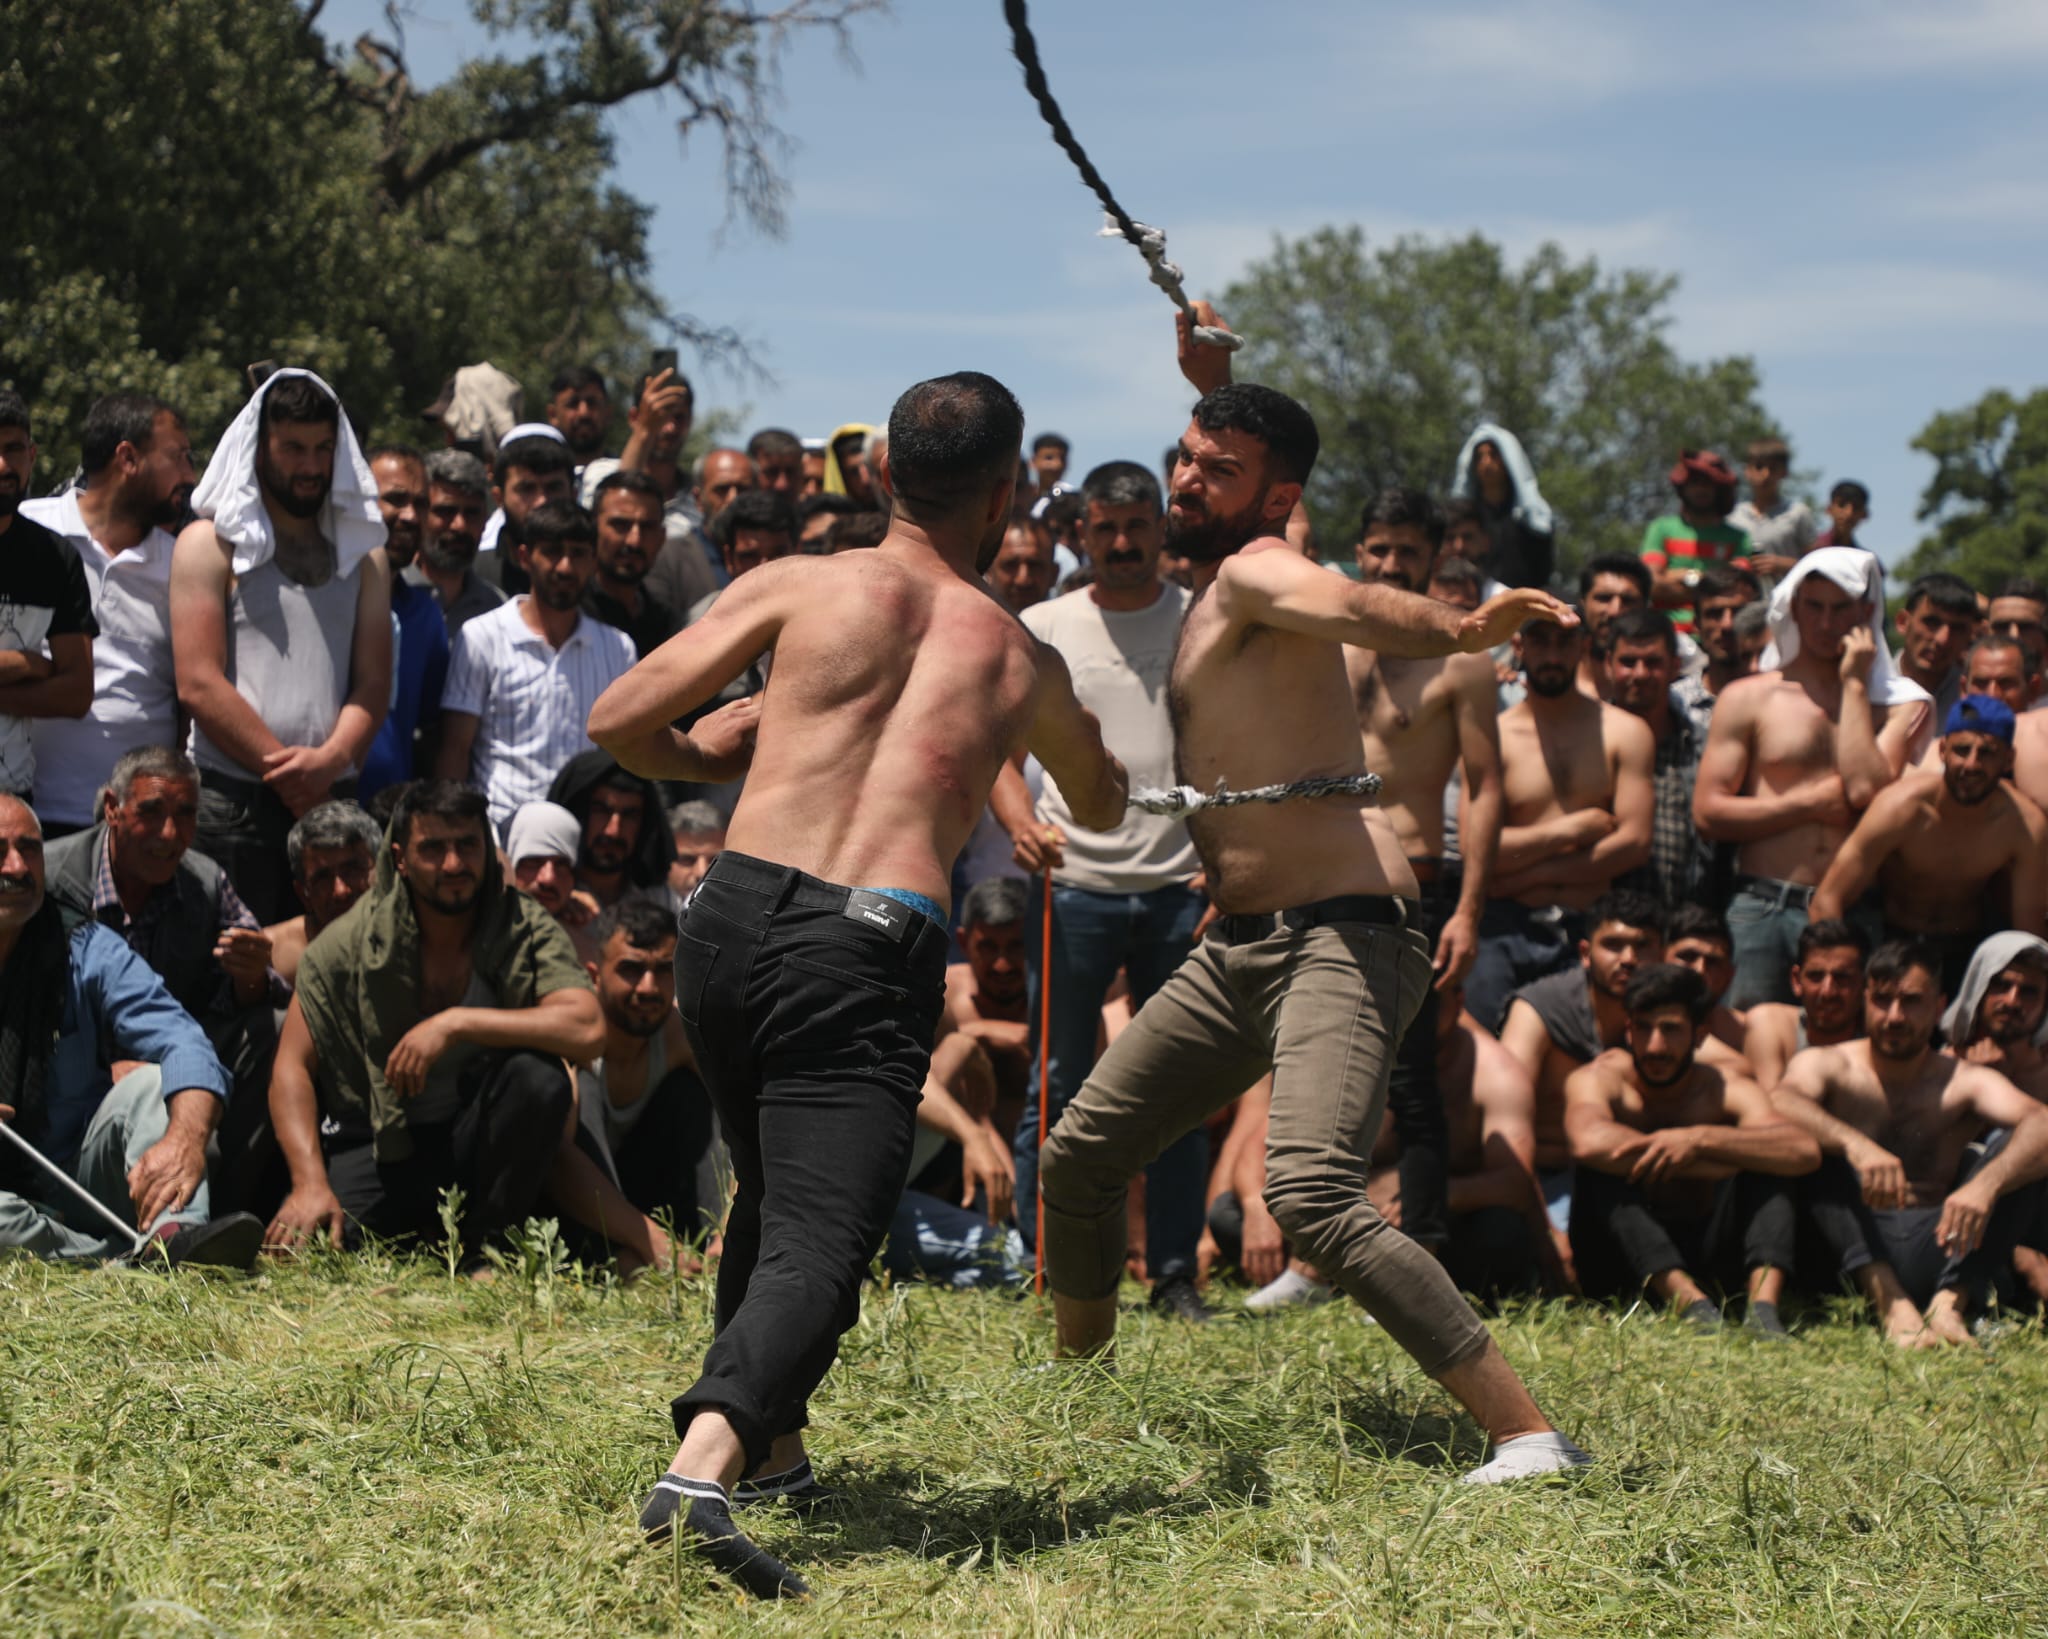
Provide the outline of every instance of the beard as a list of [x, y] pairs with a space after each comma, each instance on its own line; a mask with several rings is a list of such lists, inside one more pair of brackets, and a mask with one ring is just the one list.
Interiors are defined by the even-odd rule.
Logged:
[[[1969, 774], [1961, 776], [1948, 773], [1945, 777], [1946, 788], [1953, 799], [1960, 805], [1966, 807], [1980, 806], [1992, 796], [1999, 782], [1994, 778]], [[1978, 780], [1982, 782], [1973, 787], [1965, 782]]]
[[1165, 548], [1196, 563], [1215, 563], [1239, 550], [1266, 531], [1263, 521], [1264, 490], [1256, 500], [1237, 514], [1218, 517], [1204, 509], [1190, 511], [1191, 503], [1181, 498], [1173, 499], [1166, 514]]
[[429, 568], [444, 574], [456, 574], [469, 569], [474, 563], [479, 551], [479, 543], [465, 535], [428, 536], [422, 543], [419, 556], [422, 562]]
[[662, 1032], [666, 1019], [666, 1010], [657, 1011], [650, 1017], [642, 1017], [622, 1008], [616, 1011], [606, 1009], [606, 1023], [627, 1035], [639, 1039], [650, 1039]]
[[1909, 1062], [1923, 1055], [1928, 1048], [1928, 1038], [1922, 1037], [1916, 1039], [1904, 1032], [1873, 1032], [1869, 1038], [1872, 1052], [1878, 1056], [1894, 1062]]
[[1689, 1053], [1683, 1058], [1675, 1061], [1675, 1068], [1671, 1074], [1661, 1077], [1652, 1074], [1650, 1067], [1640, 1058], [1631, 1058], [1636, 1070], [1646, 1086], [1658, 1089], [1670, 1088], [1683, 1081], [1691, 1072], [1696, 1061], [1694, 1055]]
[[317, 493], [309, 494], [301, 492], [295, 483], [278, 474], [260, 451], [256, 461], [256, 471], [260, 486], [267, 497], [293, 518], [307, 520], [317, 516], [326, 503], [331, 487], [331, 477], [320, 481]]
[[411, 565], [419, 554], [420, 532], [416, 528], [404, 532], [394, 529], [387, 529], [386, 552], [388, 562], [393, 570], [401, 570]]
[[1525, 668], [1525, 682], [1529, 693], [1542, 698], [1559, 698], [1571, 691], [1575, 682], [1575, 674], [1571, 668], [1559, 666]]
[[577, 584], [552, 577], [534, 581], [532, 589], [534, 595], [543, 606], [554, 612], [565, 612], [576, 609], [580, 603], [581, 587]]

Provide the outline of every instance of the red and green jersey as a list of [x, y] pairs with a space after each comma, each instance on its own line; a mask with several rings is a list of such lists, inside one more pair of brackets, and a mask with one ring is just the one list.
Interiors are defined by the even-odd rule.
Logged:
[[[1754, 551], [1748, 533], [1724, 522], [1697, 528], [1675, 513], [1655, 519], [1646, 529], [1639, 556], [1654, 575], [1668, 571], [1680, 575], [1751, 557]], [[1679, 632], [1690, 632], [1694, 620], [1691, 607], [1667, 610]]]

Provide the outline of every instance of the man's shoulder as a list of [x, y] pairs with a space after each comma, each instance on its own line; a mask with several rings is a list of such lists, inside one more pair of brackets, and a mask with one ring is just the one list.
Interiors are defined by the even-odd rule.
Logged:
[[1587, 979], [1583, 968], [1574, 966], [1529, 982], [1513, 992], [1511, 1000], [1524, 1000], [1547, 1025], [1562, 1010], [1592, 1012], [1586, 992]]
[[0, 557], [8, 572], [15, 573], [28, 566], [64, 568], [77, 561], [77, 548], [66, 536], [31, 516], [23, 508], [17, 511], [4, 537], [5, 551]]

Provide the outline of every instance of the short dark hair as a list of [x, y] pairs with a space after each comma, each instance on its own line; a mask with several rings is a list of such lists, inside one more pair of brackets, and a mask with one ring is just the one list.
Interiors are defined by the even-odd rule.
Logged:
[[483, 793], [475, 788], [455, 781], [435, 778], [412, 781], [405, 786], [395, 805], [391, 819], [391, 836], [401, 847], [409, 845], [413, 820], [424, 817], [451, 822], [475, 822], [488, 843], [492, 840], [487, 801]]
[[777, 531], [788, 534], [793, 542], [797, 534], [795, 509], [786, 495], [771, 490], [756, 489], [741, 491], [714, 516], [709, 525], [709, 532], [715, 544], [723, 551], [731, 548], [738, 531], [743, 529]]
[[2048, 605], [2048, 590], [2039, 581], [2027, 576], [2015, 576], [2008, 578], [1994, 595], [1995, 598], [2011, 598], [2027, 600]]
[[1705, 982], [1694, 969], [1671, 963], [1655, 963], [1641, 968], [1629, 982], [1624, 997], [1624, 1008], [1631, 1019], [1674, 1005], [1683, 1007], [1695, 1028], [1703, 1024], [1711, 1012], [1712, 1000]]
[[1360, 530], [1360, 541], [1371, 534], [1375, 525], [1391, 528], [1410, 527], [1418, 529], [1433, 550], [1440, 548], [1444, 538], [1446, 522], [1444, 513], [1427, 491], [1407, 486], [1395, 485], [1383, 489], [1367, 501], [1362, 511]]
[[653, 499], [659, 512], [666, 509], [666, 496], [660, 484], [645, 472], [620, 468], [610, 473], [597, 485], [592, 498], [591, 511], [594, 517], [601, 509], [605, 496], [615, 493], [622, 493]]
[[855, 500], [845, 495], [822, 492], [801, 498], [795, 502], [795, 515], [799, 528], [817, 514], [826, 514], [837, 517], [850, 515], [863, 510]]
[[1948, 572], [1934, 571], [1916, 578], [1909, 586], [1901, 606], [1903, 611], [1910, 613], [1924, 601], [1929, 602], [1939, 611], [1962, 618], [1975, 619], [1979, 614], [1975, 589], [1959, 576]]
[[1198, 428], [1211, 433], [1238, 431], [1261, 441], [1267, 448], [1269, 473], [1280, 482], [1306, 484], [1320, 451], [1320, 436], [1310, 412], [1288, 395], [1258, 384], [1233, 382], [1206, 394], [1194, 407], [1193, 419]]
[[264, 393], [259, 421], [260, 429], [266, 431], [277, 424], [307, 424], [339, 426], [340, 408], [336, 399], [310, 376], [295, 375], [273, 380]]
[[1483, 595], [1485, 578], [1475, 564], [1460, 556], [1440, 557], [1432, 567], [1430, 577], [1431, 583], [1470, 589], [1476, 595]]
[[1655, 900], [1642, 892], [1625, 889], [1614, 889], [1602, 895], [1594, 901], [1585, 914], [1584, 924], [1589, 936], [1601, 926], [1609, 922], [1653, 931], [1663, 938], [1663, 912]]
[[1158, 481], [1148, 468], [1137, 462], [1118, 460], [1099, 465], [1088, 473], [1083, 481], [1080, 492], [1083, 504], [1108, 506], [1145, 505], [1155, 514], [1163, 511], [1163, 499]]
[[1588, 595], [1596, 579], [1604, 574], [1628, 580], [1637, 589], [1647, 605], [1652, 595], [1652, 576], [1647, 566], [1637, 557], [1621, 553], [1601, 553], [1588, 558], [1581, 567], [1578, 578], [1578, 589], [1582, 598]]
[[1024, 918], [1027, 904], [1027, 891], [1024, 883], [1016, 878], [992, 877], [975, 884], [963, 898], [960, 910], [960, 926], [963, 931], [976, 926], [999, 928], [1017, 924]]
[[1762, 583], [1752, 571], [1735, 565], [1711, 566], [1702, 570], [1692, 595], [1692, 601], [1696, 606], [1712, 599], [1720, 599], [1743, 593], [1748, 602], [1762, 601]]
[[1733, 949], [1732, 931], [1724, 917], [1712, 908], [1698, 903], [1686, 902], [1671, 911], [1665, 927], [1666, 945], [1690, 938], [1715, 942]]
[[906, 391], [894, 404], [887, 425], [889, 468], [896, 505], [909, 517], [946, 517], [971, 503], [999, 481], [1014, 477], [1014, 464], [1023, 429], [1023, 410], [1008, 387], [981, 372], [965, 371], [920, 382]]
[[1483, 525], [1483, 519], [1478, 504], [1468, 497], [1456, 496], [1444, 502], [1441, 511], [1443, 526], [1446, 534], [1451, 527], [1469, 523]]
[[613, 933], [623, 933], [627, 944], [638, 949], [653, 949], [677, 939], [678, 931], [675, 915], [669, 908], [643, 893], [627, 894], [607, 908], [597, 917], [592, 929], [592, 943], [601, 956]]
[[1811, 922], [1801, 931], [1795, 945], [1794, 966], [1802, 965], [1813, 952], [1826, 949], [1855, 948], [1861, 961], [1867, 961], [1871, 952], [1871, 941], [1861, 928], [1846, 919], [1832, 918]]
[[1750, 463], [1781, 462], [1789, 465], [1790, 455], [1789, 447], [1782, 438], [1769, 437], [1752, 440], [1747, 449], [1747, 458]]
[[527, 516], [519, 543], [529, 550], [545, 546], [552, 547], [578, 542], [594, 547], [597, 537], [596, 523], [592, 514], [573, 500], [554, 500], [543, 503]]
[[502, 487], [515, 467], [541, 477], [574, 472], [575, 462], [573, 454], [561, 440], [541, 434], [529, 434], [500, 445], [492, 469], [492, 481]]
[[10, 389], [0, 389], [0, 427], [20, 428], [32, 440], [33, 432], [28, 403], [20, 394]]
[[767, 456], [802, 456], [803, 450], [802, 439], [784, 428], [770, 427], [754, 432], [746, 446], [746, 454], [758, 464]]
[[1065, 437], [1055, 432], [1044, 432], [1035, 437], [1031, 446], [1032, 453], [1036, 454], [1039, 450], [1047, 448], [1057, 448], [1063, 455], [1070, 452], [1070, 443]]
[[1658, 642], [1674, 657], [1679, 651], [1676, 632], [1668, 614], [1645, 606], [1625, 611], [1606, 626], [1604, 637], [1608, 652], [1622, 642]]
[[177, 414], [165, 402], [150, 395], [134, 393], [114, 393], [99, 398], [89, 407], [81, 436], [81, 470], [88, 480], [110, 466], [120, 445], [125, 442], [143, 454], [152, 446], [156, 420], [162, 414]]
[[1942, 960], [1939, 950], [1930, 942], [1919, 938], [1901, 938], [1886, 941], [1875, 949], [1868, 958], [1865, 974], [1866, 984], [1872, 988], [1900, 983], [1913, 968], [1920, 968], [1929, 973], [1944, 992]]
[[1991, 650], [2010, 650], [2020, 655], [2023, 673], [2028, 662], [2026, 646], [2018, 637], [1992, 632], [1987, 632], [1973, 640], [1962, 658], [1966, 676], [1970, 661], [1980, 652]]
[[1830, 502], [1848, 502], [1869, 509], [1870, 493], [1867, 486], [1858, 481], [1845, 479], [1836, 483], [1831, 489], [1829, 497]]
[[415, 446], [401, 443], [385, 443], [372, 446], [364, 452], [365, 462], [372, 464], [381, 459], [398, 459], [425, 467], [426, 458], [425, 453]]
[[566, 391], [595, 387], [609, 398], [609, 390], [605, 377], [595, 367], [588, 365], [571, 365], [558, 370], [550, 382], [547, 397], [551, 400]]
[[889, 515], [878, 510], [857, 510], [835, 519], [825, 533], [824, 540], [827, 552], [878, 547], [887, 534], [890, 524]]

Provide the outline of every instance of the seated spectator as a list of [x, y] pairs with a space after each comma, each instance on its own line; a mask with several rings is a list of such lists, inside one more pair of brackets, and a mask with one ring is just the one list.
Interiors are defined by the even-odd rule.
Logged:
[[583, 828], [575, 815], [557, 803], [540, 801], [522, 805], [507, 828], [504, 856], [510, 866], [514, 886], [533, 897], [568, 934], [578, 956], [586, 965], [598, 958], [592, 926], [601, 909], [594, 897], [576, 887], [575, 865], [581, 851]]
[[1054, 574], [1053, 540], [1050, 531], [1042, 521], [1021, 512], [1010, 521], [996, 556], [985, 575], [989, 583], [1012, 613], [1021, 615], [1024, 610], [1043, 601], [1051, 594]]
[[666, 538], [664, 503], [659, 485], [644, 473], [617, 471], [597, 485], [592, 515], [596, 530], [595, 571], [585, 588], [581, 604], [586, 613], [628, 635], [638, 656], [644, 658], [673, 636], [683, 625], [681, 612], [670, 608], [645, 589], [649, 572]]
[[1027, 1083], [1035, 1049], [1029, 1023], [1026, 884], [1018, 879], [994, 878], [979, 882], [961, 899], [959, 938], [967, 960], [947, 968], [944, 1014], [946, 1034], [957, 1032], [975, 1043], [986, 1060], [994, 1086], [992, 1119], [999, 1133], [1009, 1142], [1027, 1098]]
[[596, 749], [569, 760], [548, 790], [548, 799], [577, 817], [583, 834], [575, 862], [576, 884], [602, 908], [608, 908], [628, 894], [660, 889], [667, 886], [674, 855], [673, 838], [664, 824], [660, 793], [654, 782], [626, 771], [608, 752]]
[[668, 824], [674, 847], [674, 858], [667, 881], [678, 913], [687, 906], [688, 900], [724, 847], [726, 831], [725, 817], [718, 808], [708, 802], [692, 801], [677, 804], [668, 810]]
[[603, 1015], [567, 938], [539, 905], [503, 882], [481, 794], [440, 780], [408, 786], [397, 806], [372, 890], [306, 950], [283, 1029], [270, 1094], [271, 1118], [291, 1176], [291, 1191], [267, 1230], [266, 1245], [287, 1251], [318, 1235], [337, 1246], [364, 1236], [437, 1238], [443, 1191], [462, 1190], [458, 1228], [463, 1256], [473, 1265], [486, 1245], [537, 1210], [574, 1101], [565, 1059], [586, 1063], [604, 1050]]
[[1611, 700], [1607, 663], [1611, 646], [1609, 628], [1616, 619], [1635, 610], [1646, 609], [1650, 602], [1651, 574], [1639, 559], [1620, 554], [1599, 554], [1587, 560], [1579, 572], [1579, 601], [1583, 616], [1584, 641], [1576, 681], [1580, 691], [1600, 700]]
[[1728, 523], [1750, 535], [1757, 572], [1775, 578], [1783, 575], [1813, 546], [1818, 527], [1811, 508], [1804, 501], [1786, 498], [1781, 490], [1789, 471], [1789, 450], [1783, 440], [1772, 438], [1753, 441], [1746, 452], [1745, 474], [1750, 485], [1751, 497], [1737, 505], [1728, 516]]
[[[1746, 1028], [1745, 1019], [1721, 1002], [1734, 978], [1733, 938], [1722, 915], [1700, 904], [1684, 904], [1671, 911], [1664, 926], [1664, 961], [1696, 972], [1708, 990], [1709, 1008], [1706, 1023], [1708, 1037], [1739, 1055], [1743, 1052]], [[1709, 1051], [1703, 1041], [1702, 1052]]]
[[1815, 549], [1834, 546], [1863, 549], [1855, 534], [1870, 515], [1870, 496], [1867, 487], [1855, 480], [1842, 480], [1832, 487], [1826, 509], [1829, 523], [1814, 543]]
[[1716, 452], [1685, 450], [1668, 476], [1679, 500], [1678, 511], [1658, 517], [1646, 528], [1639, 555], [1654, 577], [1653, 604], [1673, 612], [1674, 625], [1689, 636], [1694, 594], [1706, 570], [1752, 557], [1753, 548], [1747, 533], [1727, 521], [1736, 501], [1737, 475]]
[[1505, 804], [1493, 879], [1480, 930], [1480, 947], [1466, 984], [1467, 1004], [1484, 1027], [1498, 1029], [1512, 992], [1535, 979], [1570, 965], [1580, 914], [1622, 874], [1642, 866], [1650, 856], [1655, 808], [1655, 744], [1641, 720], [1580, 693], [1574, 684], [1585, 641], [1582, 630], [1533, 620], [1515, 637], [1516, 649], [1528, 685], [1528, 697], [1498, 719]]
[[799, 552], [821, 555], [829, 552], [828, 536], [837, 519], [855, 514], [859, 509], [844, 496], [819, 494], [805, 496], [796, 503]]
[[[210, 1219], [205, 1150], [229, 1095], [229, 1081], [198, 1023], [173, 1000], [160, 977], [120, 937], [46, 893], [42, 831], [32, 809], [15, 797], [0, 795], [0, 1121], [121, 1220], [134, 1223], [172, 1262], [250, 1267], [260, 1239], [259, 1221], [242, 1214]], [[54, 1259], [98, 1259], [132, 1251], [10, 1145], [0, 1146], [0, 1246]]]
[[1642, 606], [1615, 617], [1606, 628], [1605, 699], [1645, 724], [1656, 748], [1653, 769], [1654, 810], [1650, 852], [1643, 885], [1668, 909], [1689, 903], [1704, 893], [1713, 860], [1693, 824], [1693, 798], [1697, 772], [1708, 729], [1684, 709], [1675, 690], [1679, 667], [1677, 639], [1667, 615]]
[[1962, 658], [1977, 636], [1980, 622], [1975, 591], [1966, 582], [1952, 574], [1937, 572], [1918, 577], [1909, 587], [1896, 619], [1901, 644], [1893, 658], [1898, 673], [1924, 689], [1932, 698], [1935, 720], [1944, 721], [1963, 692]]
[[1840, 1045], [1863, 1035], [1865, 966], [1872, 945], [1864, 932], [1853, 924], [1842, 920], [1815, 920], [1800, 933], [1790, 974], [1793, 1003], [1759, 1003], [1746, 1012], [1742, 1051], [1766, 1091], [1777, 1087], [1791, 1058], [1811, 1047]]
[[2001, 783], [2011, 769], [2015, 718], [2005, 704], [1986, 696], [1966, 696], [1951, 709], [1945, 725], [1939, 772], [1912, 770], [1879, 792], [1831, 862], [1811, 900], [1810, 915], [1827, 920], [1847, 915], [1874, 883], [1881, 885], [1884, 925], [1890, 936], [1923, 938], [1940, 952], [1943, 990], [1953, 991], [1984, 933], [1987, 913], [1999, 915], [2002, 926], [2040, 934], [2048, 885], [2035, 819], [2022, 811], [2024, 801]]
[[391, 611], [396, 628], [391, 706], [365, 759], [357, 790], [358, 801], [368, 801], [387, 786], [411, 780], [430, 754], [437, 731], [449, 652], [447, 624], [434, 591], [415, 575], [430, 494], [423, 454], [409, 446], [387, 445], [371, 449], [368, 459], [386, 532], [385, 553], [391, 572]]
[[1883, 609], [1881, 569], [1873, 555], [1848, 549], [1818, 549], [1799, 560], [1772, 598], [1773, 666], [1730, 685], [1718, 700], [1695, 788], [1695, 819], [1703, 838], [1737, 846], [1735, 890], [1727, 915], [1736, 939], [1737, 980], [1728, 1002], [1737, 1009], [1789, 999], [1789, 967], [1815, 891], [1860, 814], [1904, 769], [1927, 711], [1925, 691], [1894, 675], [1878, 631]]
[[8, 616], [0, 626], [0, 791], [31, 801], [37, 767], [32, 731], [38, 719], [80, 719], [92, 709], [94, 681], [93, 640], [99, 634], [80, 554], [49, 527], [18, 511], [28, 496], [36, 458], [28, 407], [18, 394], [0, 388], [0, 605]]
[[313, 939], [342, 916], [369, 889], [384, 834], [366, 811], [352, 802], [331, 801], [308, 811], [294, 826], [287, 839], [287, 861], [294, 886], [305, 913], [265, 930], [271, 941], [270, 966], [286, 985], [293, 985], [304, 952]]
[[503, 591], [475, 571], [489, 508], [489, 472], [478, 458], [463, 450], [441, 449], [425, 457], [427, 500], [418, 562], [405, 577], [432, 590], [438, 600], [450, 646], [468, 620], [495, 610], [506, 600]]
[[1516, 435], [1493, 423], [1482, 423], [1468, 437], [1458, 459], [1451, 488], [1453, 497], [1473, 504], [1488, 541], [1485, 555], [1477, 560], [1484, 572], [1507, 587], [1544, 586], [1550, 582], [1555, 566], [1553, 510], [1541, 494], [1533, 465]]
[[1747, 1327], [1761, 1335], [1786, 1336], [1777, 1308], [1794, 1259], [1795, 1213], [1786, 1180], [1809, 1172], [1820, 1162], [1813, 1138], [1778, 1114], [1760, 1087], [1697, 1060], [1710, 1002], [1704, 982], [1688, 969], [1662, 963], [1639, 971], [1626, 990], [1627, 1048], [1608, 1051], [1569, 1078], [1565, 1122], [1578, 1175], [1569, 1230], [1579, 1278], [1588, 1295], [1632, 1297], [1643, 1288], [1698, 1327], [1718, 1327], [1721, 1309], [1701, 1283], [1748, 1275]]
[[1682, 706], [1705, 734], [1715, 701], [1730, 683], [1753, 672], [1762, 641], [1751, 648], [1738, 628], [1742, 616], [1752, 610], [1760, 621], [1767, 613], [1758, 579], [1740, 564], [1703, 571], [1693, 593], [1693, 635], [1703, 662], [1699, 670], [1686, 672], [1674, 686]]
[[501, 832], [519, 805], [543, 797], [558, 770], [571, 758], [594, 748], [585, 728], [597, 696], [636, 662], [632, 643], [621, 631], [585, 616], [579, 604], [594, 567], [595, 526], [589, 514], [571, 502], [544, 504], [526, 519], [519, 557], [533, 579], [533, 590], [468, 623], [456, 637], [443, 704], [443, 738], [437, 761], [441, 779], [474, 784], [486, 794], [493, 825]]
[[[1865, 979], [1868, 1039], [1810, 1049], [1794, 1058], [1771, 1098], [1780, 1112], [1818, 1140], [1825, 1159], [1803, 1192], [1807, 1214], [1839, 1262], [1841, 1279], [1854, 1282], [1876, 1311], [1888, 1337], [1906, 1348], [1971, 1343], [1966, 1315], [1984, 1296], [2026, 1201], [2003, 1204], [2048, 1168], [2048, 1112], [1993, 1069], [1963, 1061], [1931, 1044], [1943, 1004], [1938, 955], [1912, 943], [1893, 941], [1872, 954]], [[1996, 1154], [1966, 1173], [1969, 1146], [1997, 1126], [2012, 1130]]]
[[578, 1070], [575, 1126], [564, 1137], [549, 1178], [550, 1195], [566, 1215], [608, 1247], [629, 1276], [646, 1267], [666, 1268], [684, 1252], [671, 1241], [671, 1229], [685, 1241], [716, 1232], [726, 1206], [713, 1163], [715, 1124], [708, 1093], [696, 1073], [694, 1055], [675, 1005], [674, 956], [678, 932], [664, 908], [646, 899], [628, 899], [604, 911], [593, 928], [597, 959], [588, 965], [606, 1027], [602, 1055]]

